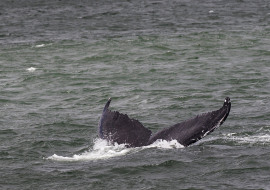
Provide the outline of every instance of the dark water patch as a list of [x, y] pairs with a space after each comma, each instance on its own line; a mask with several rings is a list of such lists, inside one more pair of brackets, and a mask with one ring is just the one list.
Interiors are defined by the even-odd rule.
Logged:
[[4, 135], [2, 136], [5, 137], [8, 135], [16, 135], [17, 133], [12, 129], [1, 129], [0, 131], [1, 131], [0, 135]]

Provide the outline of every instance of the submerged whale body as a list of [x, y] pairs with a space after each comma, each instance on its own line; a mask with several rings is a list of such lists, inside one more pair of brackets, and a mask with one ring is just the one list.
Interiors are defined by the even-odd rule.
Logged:
[[176, 140], [184, 146], [188, 146], [196, 142], [212, 132], [224, 122], [228, 116], [230, 111], [231, 105], [230, 98], [226, 97], [223, 106], [219, 109], [211, 112], [200, 114], [195, 117], [176, 124], [170, 127], [165, 128], [159, 131], [154, 134], [150, 130], [146, 128], [137, 120], [131, 118], [130, 119], [128, 115], [120, 113], [117, 111], [113, 111], [109, 110], [111, 99], [109, 99], [104, 108], [99, 124], [99, 137], [108, 141], [112, 143], [125, 144], [129, 147], [137, 147], [149, 145], [153, 143], [157, 140]]

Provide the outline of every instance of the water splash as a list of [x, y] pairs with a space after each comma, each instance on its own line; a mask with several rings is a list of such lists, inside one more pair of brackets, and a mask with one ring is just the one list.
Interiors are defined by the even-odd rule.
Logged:
[[165, 141], [167, 140], [159, 140], [155, 141], [153, 144], [143, 147], [146, 148], [156, 148], [167, 149], [180, 148], [184, 148], [184, 146], [180, 144], [177, 140]]
[[248, 135], [250, 136], [236, 136], [236, 133], [229, 133], [231, 134], [227, 134], [226, 137], [223, 137], [227, 140], [231, 140], [234, 141], [238, 143], [245, 144], [270, 144], [270, 135], [268, 134]]
[[126, 155], [127, 153], [131, 151], [131, 149], [129, 148], [125, 148], [125, 144], [119, 144], [121, 145], [116, 144], [112, 145], [105, 140], [100, 139], [96, 139], [94, 143], [94, 144], [93, 148], [88, 151], [78, 155], [76, 154], [70, 157], [60, 156], [59, 156], [55, 154], [47, 158], [48, 159], [59, 161], [74, 161], [93, 160], [106, 159], [118, 156]]
[[123, 156], [128, 154], [137, 152], [145, 149], [154, 148], [165, 149], [182, 148], [184, 147], [175, 140], [169, 141], [162, 140], [158, 140], [152, 144], [148, 146], [132, 148], [127, 148], [125, 144], [120, 144], [120, 145], [116, 143], [112, 145], [105, 140], [100, 139], [96, 139], [94, 142], [94, 146], [88, 151], [81, 154], [76, 154], [70, 157], [60, 156], [55, 154], [47, 158], [47, 159], [51, 160], [60, 161], [89, 161], [102, 160], [109, 159], [114, 157]]

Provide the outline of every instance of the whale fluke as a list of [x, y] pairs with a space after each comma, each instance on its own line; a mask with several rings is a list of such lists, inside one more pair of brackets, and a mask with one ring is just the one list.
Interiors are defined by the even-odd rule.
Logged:
[[109, 107], [111, 99], [108, 100], [104, 108], [99, 124], [99, 137], [113, 143], [123, 144], [124, 143], [130, 147], [138, 147], [148, 145], [154, 142], [159, 139], [164, 140], [176, 140], [184, 146], [188, 146], [193, 143], [197, 142], [199, 140], [212, 132], [224, 122], [228, 116], [230, 111], [231, 105], [230, 98], [226, 97], [223, 106], [218, 110], [198, 115], [195, 117], [161, 130], [153, 135], [151, 131], [143, 126], [138, 120], [132, 119], [128, 117], [128, 115], [120, 113], [117, 111], [110, 111]]
[[158, 132], [151, 137], [148, 143], [149, 144], [153, 143], [154, 142], [159, 139], [166, 140], [176, 140], [181, 144], [184, 146], [187, 146], [191, 144], [196, 142], [212, 132], [224, 122], [229, 114], [231, 106], [230, 99], [227, 97], [224, 102], [223, 106], [218, 110], [206, 113], [200, 114], [193, 118], [164, 129]]
[[146, 128], [137, 120], [129, 118], [128, 115], [120, 113], [117, 111], [111, 111], [108, 109], [111, 101], [111, 99], [109, 99], [104, 108], [103, 111], [100, 121], [99, 126], [99, 137], [103, 139], [105, 139], [113, 143], [124, 144], [125, 144], [129, 147], [138, 147], [146, 145], [152, 133], [150, 130]]

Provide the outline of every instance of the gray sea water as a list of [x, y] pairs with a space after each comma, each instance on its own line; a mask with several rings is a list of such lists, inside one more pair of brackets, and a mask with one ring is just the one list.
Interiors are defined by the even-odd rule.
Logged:
[[[270, 1], [266, 0], [190, 0], [169, 1], [149, 0], [81, 1], [55, 0], [0, 0], [0, 189], [147, 189], [151, 190], [176, 189], [270, 189], [270, 56]], [[112, 98], [111, 109], [119, 111], [137, 119], [154, 132], [204, 112], [220, 109], [226, 96], [231, 97], [232, 105], [231, 112], [225, 123], [211, 134], [192, 146], [185, 148], [175, 142], [158, 142], [151, 146], [138, 148], [126, 148], [122, 145], [109, 145], [98, 138], [97, 128], [102, 109], [108, 98]]]

